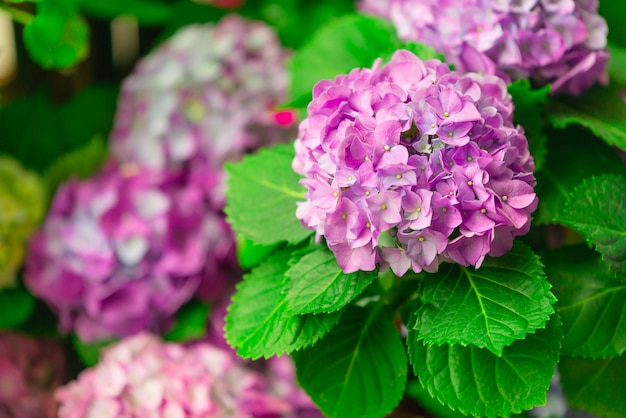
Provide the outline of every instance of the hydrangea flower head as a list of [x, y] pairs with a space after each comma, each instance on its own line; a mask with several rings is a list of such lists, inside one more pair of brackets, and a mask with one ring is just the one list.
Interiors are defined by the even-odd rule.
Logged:
[[23, 262], [28, 239], [35, 230], [44, 213], [45, 199], [43, 187], [39, 178], [33, 173], [26, 170], [16, 161], [8, 157], [1, 156], [0, 162], [0, 288], [15, 284], [16, 275]]
[[[289, 404], [291, 411], [288, 417], [299, 418], [323, 418], [322, 414], [309, 397], [297, 383], [294, 363], [289, 356], [285, 355], [280, 357], [273, 357], [266, 360], [261, 359], [246, 363], [251, 367], [262, 372], [268, 381], [270, 392]], [[227, 342], [224, 336], [225, 318], [231, 298], [225, 298], [212, 309], [206, 335], [204, 341], [216, 347], [230, 352], [234, 357], [237, 353]]]
[[[286, 54], [273, 31], [265, 23], [249, 21], [235, 15], [228, 15], [217, 24], [191, 25], [184, 27], [139, 62], [134, 71], [123, 83], [112, 136], [113, 156], [121, 162], [133, 162], [158, 170], [176, 168], [189, 164], [203, 164], [213, 170], [215, 178], [220, 179], [223, 174], [222, 166], [225, 160], [237, 160], [245, 153], [264, 145], [292, 139], [294, 131], [284, 127], [293, 125], [294, 119], [284, 112], [277, 112], [274, 107], [286, 98], [287, 80], [285, 65]], [[216, 200], [223, 199], [223, 189], [215, 187]]]
[[59, 342], [51, 340], [35, 339], [11, 332], [0, 332], [0, 417], [27, 418], [56, 418], [56, 403], [53, 396], [54, 391], [65, 382], [69, 376], [68, 369], [62, 346]]
[[379, 59], [371, 69], [356, 69], [346, 75], [319, 82], [313, 89], [313, 99], [308, 108], [308, 117], [300, 124], [293, 169], [306, 177], [301, 182], [307, 189], [307, 201], [299, 204], [297, 215], [303, 224], [323, 236], [344, 271], [373, 270], [379, 262], [390, 266], [398, 276], [408, 271], [435, 271], [442, 260], [479, 267], [487, 254], [494, 256], [502, 255], [511, 248], [514, 236], [527, 232], [530, 226], [530, 215], [538, 203], [534, 191], [534, 165], [523, 130], [512, 123], [513, 105], [504, 81], [497, 77], [469, 73], [461, 76], [437, 60], [422, 61], [409, 51], [396, 51], [389, 63], [381, 67]]
[[608, 57], [606, 46], [607, 25], [604, 19], [598, 15], [598, 1], [590, 0], [390, 0], [383, 8], [379, 0], [362, 0], [360, 6], [363, 11], [387, 18], [393, 22], [402, 38], [427, 44], [445, 55], [447, 61], [455, 65], [456, 70], [497, 74], [508, 81], [523, 78], [531, 78], [541, 84], [552, 84], [552, 92], [577, 95], [598, 81], [605, 82]]
[[150, 417], [193, 418], [212, 417], [235, 418], [288, 417], [292, 410], [289, 404], [271, 393], [268, 381], [263, 375], [244, 367], [240, 359], [230, 352], [215, 347], [207, 343], [201, 343], [185, 346], [174, 343], [164, 343], [157, 337], [146, 334], [140, 334], [121, 341], [105, 350], [96, 366], [81, 373], [75, 381], [57, 391], [56, 398], [60, 403], [59, 418], [85, 417], [90, 418], [141, 418]]
[[209, 288], [217, 298], [221, 295], [233, 274], [234, 258], [233, 239], [221, 213], [214, 210], [204, 184], [206, 176], [199, 172], [157, 172], [129, 165], [111, 166], [94, 178], [84, 181], [71, 181], [63, 185], [57, 193], [43, 227], [32, 239], [26, 270], [26, 282], [32, 292], [49, 303], [59, 315], [61, 328], [65, 331], [74, 330], [86, 342], [114, 336], [122, 337], [145, 330], [164, 332], [175, 312], [203, 286]]

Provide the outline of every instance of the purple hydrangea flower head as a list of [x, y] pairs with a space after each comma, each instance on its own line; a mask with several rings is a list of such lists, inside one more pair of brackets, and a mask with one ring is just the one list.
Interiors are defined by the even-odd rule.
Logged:
[[241, 360], [228, 351], [217, 348], [208, 343], [202, 343], [186, 346], [175, 343], [164, 343], [157, 337], [147, 334], [138, 334], [105, 349], [97, 365], [81, 373], [75, 381], [57, 390], [56, 397], [60, 403], [59, 418], [85, 417], [92, 418], [133, 418], [162, 417], [175, 418], [230, 417], [235, 418], [288, 417], [291, 411], [290, 405], [271, 393], [269, 383], [263, 375], [245, 367]]
[[391, 0], [382, 8], [379, 0], [361, 0], [360, 7], [362, 11], [390, 19], [403, 39], [422, 42], [434, 48], [445, 55], [447, 61], [455, 65], [456, 70], [496, 74], [508, 81], [523, 78], [531, 78], [541, 85], [552, 83], [552, 92], [577, 95], [595, 83], [607, 81], [606, 66], [609, 56], [606, 47], [607, 24], [598, 13], [598, 1], [583, 0]]
[[356, 69], [346, 75], [319, 82], [313, 89], [313, 99], [308, 108], [308, 117], [300, 124], [293, 169], [306, 177], [301, 182], [307, 188], [306, 201], [299, 204], [296, 214], [304, 225], [324, 237], [343, 271], [373, 270], [378, 262], [389, 265], [398, 276], [410, 269], [416, 272], [436, 270], [440, 262], [449, 261], [479, 267], [486, 255], [500, 256], [511, 248], [514, 236], [526, 233], [530, 226], [530, 215], [538, 203], [534, 190], [534, 165], [523, 130], [512, 123], [513, 105], [504, 81], [498, 77], [470, 73], [463, 75], [452, 71], [438, 60], [423, 61], [408, 51], [396, 51], [389, 63], [381, 67], [379, 59], [371, 69]]
[[25, 281], [33, 293], [48, 302], [59, 315], [61, 328], [65, 331], [74, 330], [86, 342], [114, 336], [122, 337], [145, 330], [162, 333], [180, 306], [205, 287], [204, 296], [220, 297], [234, 276], [234, 241], [222, 214], [214, 210], [203, 181], [208, 177], [193, 171], [178, 172], [153, 171], [126, 164], [122, 166], [111, 166], [92, 179], [84, 181], [71, 181], [62, 186], [57, 193], [42, 229], [31, 240]]
[[[275, 105], [286, 98], [288, 80], [285, 65], [286, 54], [272, 29], [262, 22], [249, 21], [235, 15], [228, 15], [217, 24], [191, 25], [184, 27], [139, 62], [134, 71], [123, 83], [112, 135], [113, 156], [121, 162], [133, 162], [158, 170], [176, 168], [189, 164], [202, 164], [214, 171], [214, 177], [219, 181], [224, 174], [222, 167], [225, 161], [239, 159], [244, 153], [272, 143], [289, 141], [295, 134], [295, 129], [285, 129], [285, 125], [292, 126], [295, 118], [275, 110]], [[215, 200], [223, 204], [223, 187], [213, 187]]]
[[0, 417], [29, 418], [55, 418], [57, 409], [53, 394], [56, 389], [66, 382], [69, 377], [69, 371], [62, 345], [57, 341], [46, 339], [35, 339], [12, 332], [0, 332]]

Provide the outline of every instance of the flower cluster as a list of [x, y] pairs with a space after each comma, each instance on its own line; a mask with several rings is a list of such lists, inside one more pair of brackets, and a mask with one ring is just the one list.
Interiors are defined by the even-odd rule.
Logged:
[[115, 336], [123, 337], [144, 330], [162, 332], [176, 311], [203, 285], [219, 297], [228, 282], [235, 262], [232, 239], [222, 214], [216, 212], [210, 203], [203, 183], [205, 179], [201, 172], [170, 173], [142, 170], [136, 166], [126, 165], [120, 167], [110, 166], [94, 178], [86, 181], [71, 181], [62, 186], [56, 195], [44, 226], [33, 238], [27, 263], [26, 280], [32, 292], [48, 302], [59, 315], [62, 329], [76, 331], [83, 340], [90, 341]]
[[538, 203], [534, 191], [533, 162], [523, 130], [512, 123], [513, 103], [503, 80], [495, 76], [461, 75], [450, 71], [446, 65], [436, 60], [423, 61], [408, 51], [397, 51], [389, 63], [381, 67], [378, 60], [372, 69], [356, 69], [346, 75], [319, 82], [313, 89], [313, 99], [308, 108], [308, 117], [300, 124], [293, 169], [306, 177], [301, 182], [307, 189], [307, 201], [299, 204], [297, 215], [304, 225], [323, 235], [344, 271], [373, 270], [381, 258], [400, 276], [409, 269], [435, 271], [442, 260], [479, 267], [486, 255], [498, 256], [510, 250], [514, 236], [527, 232], [530, 226], [530, 215]]
[[[285, 99], [287, 88], [286, 55], [273, 31], [265, 23], [249, 21], [234, 15], [228, 15], [217, 24], [191, 25], [185, 27], [139, 62], [135, 70], [123, 83], [112, 138], [113, 154], [119, 161], [137, 163], [157, 170], [177, 168], [187, 164], [207, 166], [212, 172], [212, 178], [220, 180], [224, 174], [222, 166], [225, 161], [239, 159], [244, 153], [272, 143], [289, 141], [295, 132], [284, 127], [294, 122], [291, 112], [276, 112], [275, 105]], [[216, 201], [223, 205], [223, 182], [217, 181], [212, 187]]]
[[455, 65], [457, 70], [496, 74], [506, 79], [531, 78], [541, 84], [552, 84], [552, 91], [577, 95], [598, 81], [606, 81], [606, 65], [608, 58], [606, 47], [607, 24], [598, 13], [598, 0], [391, 0], [383, 7], [379, 0], [361, 0], [361, 10], [391, 19], [402, 38], [425, 43], [444, 54], [447, 61]]
[[55, 396], [60, 403], [59, 418], [86, 417], [90, 418], [143, 417], [193, 418], [210, 417], [236, 418], [259, 417], [289, 417], [292, 412], [291, 404], [271, 393], [270, 384], [265, 376], [244, 367], [240, 359], [230, 352], [215, 347], [207, 343], [201, 343], [185, 346], [174, 343], [165, 343], [156, 337], [146, 334], [139, 334], [107, 348], [96, 366], [81, 373], [77, 380], [58, 390]]
[[27, 171], [16, 161], [7, 157], [0, 157], [0, 288], [14, 284], [17, 271], [21, 266], [24, 258], [27, 240], [36, 228], [44, 212], [45, 201], [43, 188], [39, 179], [35, 174]]
[[290, 113], [275, 112], [271, 107], [285, 96], [286, 88], [284, 54], [274, 34], [265, 24], [227, 15], [218, 25], [193, 25], [184, 28], [142, 60], [123, 85], [112, 139], [113, 161], [96, 178], [82, 182], [71, 181], [60, 188], [44, 226], [32, 242], [26, 273], [27, 284], [34, 293], [48, 302], [60, 314], [62, 330], [75, 330], [85, 342], [114, 336], [123, 337], [144, 330], [163, 332], [180, 306], [195, 295], [203, 299], [214, 300], [222, 296], [238, 271], [234, 250], [234, 239], [222, 212], [224, 201], [224, 161], [240, 158], [247, 151], [291, 137]]
[[56, 418], [56, 403], [53, 396], [54, 391], [67, 380], [69, 376], [62, 346], [59, 342], [48, 340], [37, 340], [11, 332], [0, 332], [0, 417], [29, 418]]
[[[286, 355], [279, 357], [273, 357], [267, 360], [257, 360], [249, 364], [256, 369], [263, 372], [269, 381], [270, 392], [289, 404], [291, 409], [289, 416], [293, 416], [293, 418], [322, 418], [323, 416], [319, 410], [314, 404], [310, 398], [296, 383], [295, 368], [292, 359]], [[230, 299], [223, 299], [212, 311], [205, 340], [204, 341], [216, 347], [229, 351], [234, 356], [236, 353], [228, 344], [224, 336], [225, 318]]]

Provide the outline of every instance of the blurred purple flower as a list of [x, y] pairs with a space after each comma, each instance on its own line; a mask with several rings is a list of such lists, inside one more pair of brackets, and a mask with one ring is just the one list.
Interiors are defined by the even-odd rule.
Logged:
[[66, 182], [58, 191], [43, 227], [33, 238], [27, 263], [26, 282], [33, 293], [48, 302], [59, 315], [63, 331], [73, 330], [86, 342], [115, 336], [122, 337], [144, 330], [163, 332], [176, 311], [198, 291], [202, 282], [215, 297], [222, 295], [232, 280], [235, 263], [231, 233], [222, 215], [213, 208], [198, 176], [182, 172], [177, 173], [155, 172], [127, 165], [119, 167], [110, 167], [91, 180]]
[[286, 54], [272, 29], [264, 23], [246, 20], [235, 15], [228, 15], [217, 24], [193, 25], [186, 26], [140, 61], [133, 72], [123, 83], [112, 136], [113, 156], [121, 162], [132, 162], [157, 170], [177, 168], [187, 165], [201, 165], [212, 174], [206, 182], [218, 207], [223, 204], [223, 162], [240, 159], [245, 153], [265, 145], [292, 140], [295, 135], [294, 119], [288, 111], [276, 111], [275, 106], [286, 99], [288, 81], [285, 65]]
[[11, 332], [0, 332], [0, 417], [27, 418], [55, 418], [57, 406], [53, 396], [54, 391], [69, 378], [67, 364], [62, 345], [57, 341], [46, 339], [35, 339]]
[[143, 59], [123, 84], [112, 137], [113, 159], [109, 167], [94, 179], [82, 182], [71, 181], [60, 188], [44, 226], [32, 241], [25, 278], [32, 291], [50, 304], [59, 315], [62, 330], [75, 332], [85, 341], [128, 336], [141, 331], [162, 332], [168, 327], [175, 312], [194, 295], [206, 300], [216, 300], [223, 296], [239, 272], [234, 251], [234, 238], [222, 212], [224, 201], [224, 162], [239, 159], [246, 153], [262, 146], [291, 139], [295, 129], [291, 112], [274, 110], [275, 104], [285, 98], [287, 81], [284, 65], [285, 54], [272, 30], [263, 23], [249, 21], [233, 15], [225, 17], [220, 23], [185, 27]]
[[[229, 351], [218, 348], [206, 342], [186, 346], [174, 343], [164, 343], [158, 337], [146, 334], [140, 334], [121, 341], [105, 350], [96, 366], [81, 373], [75, 381], [57, 390], [56, 397], [60, 403], [59, 418], [89, 417], [128, 418], [170, 417], [185, 418], [213, 416], [227, 418], [255, 418], [302, 417], [294, 414], [293, 399], [288, 402], [280, 397], [291, 395], [273, 388], [272, 383], [267, 377], [244, 366], [243, 361]], [[284, 370], [275, 368], [276, 373], [286, 374]]]
[[436, 60], [424, 62], [408, 51], [397, 51], [388, 65], [381, 67], [378, 60], [372, 69], [355, 69], [350, 74], [319, 82], [314, 88], [307, 118], [300, 124], [293, 169], [306, 177], [301, 182], [307, 189], [307, 201], [299, 204], [297, 215], [304, 225], [324, 237], [343, 271], [373, 270], [378, 262], [388, 266], [400, 277], [409, 269], [435, 271], [441, 261], [448, 261], [479, 267], [486, 255], [500, 256], [511, 248], [514, 236], [526, 233], [530, 225], [530, 215], [537, 205], [533, 173], [534, 165], [523, 130], [512, 123], [513, 105], [503, 80], [495, 76], [483, 76], [473, 73], [462, 75], [450, 71], [446, 65]]
[[552, 84], [552, 92], [578, 95], [595, 83], [607, 81], [606, 65], [609, 57], [606, 47], [607, 24], [598, 13], [598, 1], [583, 0], [391, 0], [382, 8], [380, 0], [360, 0], [360, 10], [392, 20], [402, 39], [421, 42], [444, 54], [447, 60], [459, 71], [466, 72], [470, 71], [499, 75], [508, 81], [523, 78], [531, 78], [539, 84]]

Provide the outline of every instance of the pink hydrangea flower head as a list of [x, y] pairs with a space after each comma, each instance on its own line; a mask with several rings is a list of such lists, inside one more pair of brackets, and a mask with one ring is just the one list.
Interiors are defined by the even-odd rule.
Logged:
[[[309, 397], [299, 386], [296, 379], [295, 368], [292, 359], [287, 355], [279, 357], [273, 357], [267, 360], [260, 359], [246, 364], [250, 367], [262, 373], [266, 377], [269, 387], [269, 392], [286, 403], [290, 406], [290, 413], [283, 415], [283, 418], [323, 418], [322, 414]], [[224, 299], [212, 310], [204, 341], [214, 346], [230, 352], [234, 357], [237, 352], [229, 346], [224, 337], [225, 317], [227, 313], [227, 307], [230, 301], [229, 299]]]
[[371, 69], [356, 69], [346, 75], [319, 82], [313, 89], [313, 99], [308, 108], [308, 117], [300, 124], [293, 169], [306, 177], [301, 182], [307, 189], [307, 201], [299, 203], [297, 214], [302, 223], [324, 238], [344, 271], [373, 270], [378, 262], [390, 266], [396, 274], [403, 275], [407, 271], [435, 271], [442, 260], [479, 267], [487, 254], [498, 256], [510, 250], [514, 236], [527, 232], [537, 200], [534, 190], [534, 165], [522, 128], [512, 125], [513, 103], [502, 78], [474, 73], [458, 74], [437, 60], [422, 61], [409, 51], [396, 51], [389, 63], [381, 67], [379, 59]]
[[25, 276], [27, 285], [33, 293], [44, 300], [59, 314], [62, 331], [74, 330], [84, 341], [93, 341], [114, 336], [122, 337], [146, 330], [161, 332], [168, 326], [175, 312], [204, 286], [211, 291], [213, 297], [221, 296], [235, 276], [234, 241], [222, 214], [214, 210], [204, 184], [207, 176], [191, 171], [168, 172], [147, 170], [129, 164], [121, 166], [110, 166], [97, 176], [85, 181], [69, 181], [58, 190], [43, 227], [31, 241]]
[[287, 417], [291, 410], [290, 405], [270, 393], [268, 383], [264, 376], [245, 367], [235, 355], [204, 342], [187, 346], [174, 343], [165, 343], [155, 336], [147, 334], [137, 334], [105, 349], [97, 366], [82, 372], [75, 381], [59, 389], [55, 395], [60, 404], [58, 418], [88, 417], [127, 418], [162, 417], [191, 418], [214, 417], [235, 418]]
[[[288, 80], [285, 65], [286, 54], [272, 29], [262, 22], [249, 21], [235, 15], [228, 15], [217, 24], [191, 25], [184, 27], [140, 61], [133, 73], [123, 82], [112, 136], [113, 156], [121, 162], [134, 162], [158, 170], [176, 168], [192, 163], [207, 165], [219, 179], [223, 176], [222, 165], [227, 160], [237, 160], [245, 153], [264, 145], [291, 140], [295, 134], [294, 120], [283, 111], [277, 111], [275, 106], [286, 98]], [[215, 200], [223, 202], [223, 191], [221, 187], [214, 187]]]
[[456, 70], [497, 74], [508, 81], [523, 78], [530, 78], [540, 84], [552, 84], [552, 92], [578, 95], [596, 82], [607, 82], [606, 66], [608, 59], [606, 44], [607, 26], [605, 21], [598, 13], [598, 3], [584, 0], [391, 0], [382, 8], [379, 0], [361, 0], [360, 7], [362, 11], [390, 19], [403, 39], [422, 42], [434, 48], [445, 55], [447, 61], [455, 65]]
[[62, 345], [57, 341], [46, 339], [35, 339], [11, 332], [0, 332], [0, 416], [18, 418], [56, 418], [56, 402], [53, 396], [55, 390], [68, 380], [69, 376], [67, 364]]

